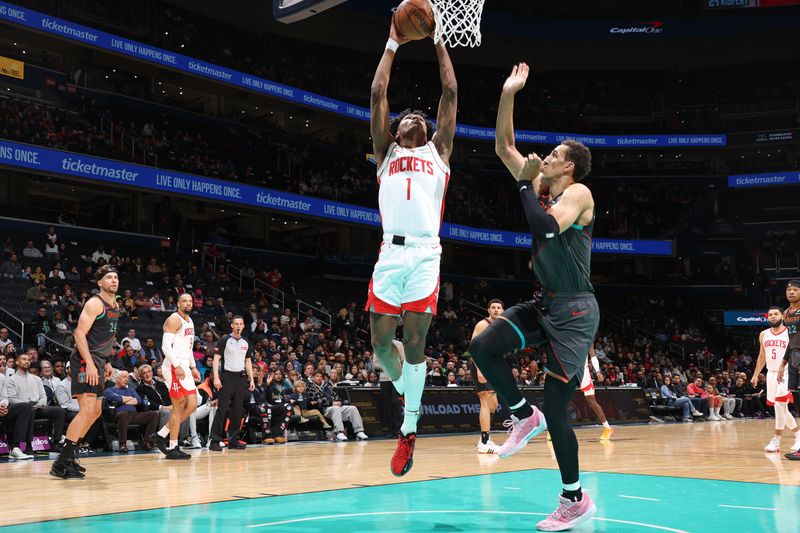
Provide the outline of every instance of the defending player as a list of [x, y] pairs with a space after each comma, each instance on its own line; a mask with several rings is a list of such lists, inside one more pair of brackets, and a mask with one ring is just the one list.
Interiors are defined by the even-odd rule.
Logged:
[[587, 403], [595, 413], [604, 428], [600, 438], [602, 440], [610, 440], [615, 430], [610, 426], [602, 409], [595, 397], [595, 389], [592, 380], [592, 375], [589, 368], [589, 360], [595, 372], [599, 372], [600, 368], [599, 362], [592, 345], [590, 348], [589, 355], [585, 366], [582, 380], [580, 384], [580, 389], [583, 393]]
[[[498, 452], [501, 458], [516, 454], [539, 432], [549, 429], [563, 485], [558, 508], [546, 519], [536, 524], [539, 530], [562, 531], [590, 519], [597, 508], [579, 484], [578, 441], [570, 424], [569, 406], [572, 395], [582, 380], [588, 352], [596, 334], [600, 316], [590, 279], [591, 240], [594, 221], [594, 201], [590, 190], [579, 182], [591, 171], [591, 154], [583, 144], [573, 141], [563, 141], [542, 161], [535, 153], [523, 158], [514, 145], [513, 116], [514, 95], [525, 86], [529, 67], [522, 63], [515, 67], [504, 85], [498, 109], [496, 151], [517, 181], [523, 207], [532, 235], [533, 268], [542, 288], [542, 299], [511, 307], [472, 341], [468, 350], [489, 381], [511, 410], [513, 425], [510, 435]], [[528, 404], [518, 388], [512, 373], [502, 355], [530, 345], [544, 345], [547, 352], [543, 412]], [[546, 207], [539, 205], [538, 196], [547, 190]]]
[[[441, 251], [438, 235], [443, 214], [445, 196], [450, 174], [448, 163], [452, 150], [456, 123], [457, 85], [453, 67], [443, 43], [436, 45], [442, 88], [436, 131], [423, 112], [406, 110], [390, 121], [387, 91], [395, 52], [402, 43], [392, 24], [389, 39], [371, 86], [371, 132], [378, 171], [379, 201], [384, 237], [370, 283], [366, 310], [370, 311], [371, 339], [375, 353], [405, 402], [404, 419], [391, 465], [391, 472], [398, 477], [406, 474], [412, 466], [417, 424], [426, 374], [424, 347], [428, 330], [437, 305]], [[394, 341], [398, 320], [403, 316], [403, 342]], [[404, 350], [406, 357], [401, 365], [398, 353]]]
[[[162, 366], [162, 373], [167, 385], [172, 403], [172, 412], [167, 424], [151, 437], [161, 452], [165, 454], [167, 459], [188, 459], [192, 456], [181, 451], [178, 444], [181, 423], [195, 412], [197, 403], [196, 394], [196, 385], [201, 379], [192, 351], [195, 335], [194, 323], [190, 316], [193, 305], [192, 296], [187, 293], [180, 296], [177, 303], [178, 311], [169, 316], [163, 325], [162, 349], [164, 356], [164, 362]], [[169, 448], [164, 440], [168, 433], [170, 437]]]
[[120, 310], [115, 298], [119, 285], [118, 272], [114, 266], [104, 265], [97, 270], [95, 277], [100, 293], [87, 301], [81, 313], [74, 335], [76, 345], [69, 360], [72, 396], [78, 400], [80, 410], [68, 427], [64, 448], [50, 469], [50, 475], [64, 479], [81, 479], [85, 477], [85, 468], [76, 463], [75, 454], [76, 444], [87, 432], [101, 414], [104, 389], [104, 383], [98, 371], [103, 367], [105, 376], [111, 376], [112, 368], [108, 358], [113, 355]]
[[[481, 438], [477, 446], [478, 453], [485, 454], [495, 454], [499, 448], [490, 438], [491, 422], [492, 415], [496, 412], [498, 405], [497, 397], [495, 392], [473, 360], [471, 364], [474, 377], [476, 392], [480, 400], [480, 408], [479, 419], [481, 434]], [[472, 335], [473, 339], [479, 334], [504, 312], [503, 302], [498, 299], [492, 299], [488, 305], [489, 316], [476, 324]]]

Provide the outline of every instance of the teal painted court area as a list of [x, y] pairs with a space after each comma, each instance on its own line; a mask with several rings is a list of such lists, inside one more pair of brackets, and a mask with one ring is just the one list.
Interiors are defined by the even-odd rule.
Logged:
[[[236, 500], [209, 504], [124, 513], [0, 528], [3, 533], [25, 533], [107, 531], [118, 533], [197, 533], [207, 531], [237, 531], [257, 533], [450, 532], [533, 532], [536, 522], [554, 509], [559, 480], [558, 471], [541, 469], [515, 472], [346, 489], [304, 494]], [[800, 488], [765, 484], [609, 473], [584, 473], [582, 481], [595, 500], [599, 511], [594, 519], [577, 527], [574, 531], [643, 532], [746, 532], [795, 533], [800, 530]]]

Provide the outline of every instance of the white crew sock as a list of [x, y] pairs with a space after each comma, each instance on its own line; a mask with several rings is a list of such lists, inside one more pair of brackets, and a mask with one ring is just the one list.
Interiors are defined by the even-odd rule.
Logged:
[[426, 376], [427, 364], [423, 362], [419, 364], [411, 364], [404, 360], [403, 367], [403, 375], [405, 387], [405, 406], [404, 419], [401, 429], [401, 433], [406, 436], [417, 431], [417, 424], [421, 402], [421, 398], [424, 388]]
[[608, 421], [606, 419], [606, 421], [602, 423], [603, 427], [607, 429], [610, 429], [611, 427]]
[[176, 440], [170, 440], [170, 446], [169, 444], [170, 449], [172, 449], [177, 448], [178, 444], [178, 441]]
[[166, 424], [156, 433], [163, 438], [165, 438], [169, 436], [169, 428]]

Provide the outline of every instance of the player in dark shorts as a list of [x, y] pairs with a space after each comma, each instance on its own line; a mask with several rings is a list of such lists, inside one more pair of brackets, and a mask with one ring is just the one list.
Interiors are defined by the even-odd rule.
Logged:
[[85, 469], [76, 462], [75, 455], [76, 444], [83, 437], [101, 414], [104, 389], [104, 377], [111, 374], [112, 369], [108, 358], [113, 354], [120, 311], [116, 299], [119, 282], [117, 270], [114, 266], [104, 265], [97, 270], [95, 278], [101, 293], [87, 300], [74, 333], [76, 347], [70, 358], [71, 395], [77, 399], [80, 407], [77, 416], [73, 419], [68, 428], [64, 447], [49, 472], [52, 476], [64, 479], [81, 479], [85, 477]]
[[[470, 343], [469, 352], [500, 397], [506, 402], [512, 413], [512, 427], [509, 437], [499, 450], [500, 458], [509, 457], [523, 448], [530, 439], [545, 429], [549, 430], [563, 485], [558, 507], [549, 517], [537, 524], [538, 530], [557, 531], [568, 529], [591, 518], [597, 510], [587, 494], [582, 492], [579, 478], [578, 443], [570, 424], [569, 406], [572, 396], [582, 379], [587, 357], [599, 324], [599, 309], [590, 280], [591, 243], [594, 220], [594, 202], [590, 190], [579, 182], [591, 171], [591, 153], [582, 143], [565, 140], [542, 161], [535, 153], [523, 158], [514, 145], [513, 116], [514, 95], [525, 85], [529, 67], [523, 63], [515, 67], [504, 85], [498, 111], [496, 134], [496, 151], [517, 181], [523, 207], [532, 235], [533, 270], [542, 287], [541, 299], [513, 306]], [[502, 355], [530, 345], [543, 345], [547, 356], [543, 412], [527, 403]], [[539, 205], [538, 197], [547, 192], [545, 206]]]
[[[478, 453], [485, 454], [495, 454], [499, 448], [490, 438], [491, 422], [492, 414], [496, 412], [498, 404], [495, 392], [473, 360], [471, 360], [471, 370], [475, 385], [475, 390], [480, 400], [480, 408], [479, 419], [481, 434], [481, 438], [477, 446]], [[504, 309], [503, 301], [493, 298], [488, 304], [487, 310], [490, 315], [477, 323], [473, 331], [472, 339], [478, 335], [503, 313]]]
[[[800, 404], [800, 394], [797, 390], [800, 386], [800, 335], [798, 331], [800, 327], [800, 280], [792, 280], [787, 283], [786, 290], [786, 295], [789, 305], [784, 314], [783, 323], [787, 328], [789, 336], [789, 344], [778, 372], [778, 381], [782, 382], [785, 370], [788, 365], [788, 388], [792, 395], [796, 406]], [[785, 457], [791, 460], [800, 460], [800, 451], [785, 454]]]

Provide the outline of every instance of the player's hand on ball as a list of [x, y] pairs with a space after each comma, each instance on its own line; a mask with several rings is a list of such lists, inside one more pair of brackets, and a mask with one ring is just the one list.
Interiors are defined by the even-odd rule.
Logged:
[[523, 166], [517, 176], [517, 181], [531, 181], [539, 175], [541, 171], [542, 161], [540, 157], [537, 154], [533, 153], [527, 157]]
[[404, 37], [400, 37], [394, 25], [394, 21], [390, 25], [390, 38], [402, 45], [410, 41], [409, 39]]
[[503, 86], [503, 91], [511, 94], [515, 94], [525, 86], [529, 73], [529, 66], [524, 62], [514, 66], [510, 75], [506, 80]]

